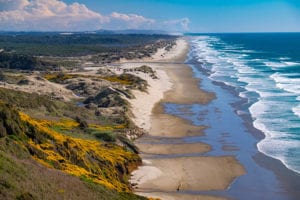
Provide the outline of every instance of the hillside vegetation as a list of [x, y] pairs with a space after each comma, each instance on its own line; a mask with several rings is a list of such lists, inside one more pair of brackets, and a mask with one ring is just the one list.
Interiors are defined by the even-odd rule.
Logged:
[[134, 50], [135, 49], [139, 49], [146, 45], [151, 45], [159, 40], [170, 40], [174, 39], [174, 36], [162, 35], [153, 35], [131, 34], [85, 34], [79, 33], [68, 35], [62, 35], [58, 33], [40, 33], [36, 34], [24, 33], [16, 33], [14, 34], [0, 34], [0, 47], [6, 51], [12, 51], [19, 54], [39, 56], [72, 56], [87, 55], [101, 53], [111, 53]]
[[[13, 106], [6, 103], [0, 102], [0, 109], [0, 199], [56, 199], [69, 197], [73, 199], [86, 199], [87, 195], [92, 199], [144, 199], [130, 193], [130, 188], [127, 181], [129, 173], [139, 165], [141, 161], [138, 155], [112, 143], [101, 142], [101, 141], [76, 138], [64, 135], [50, 128], [52, 122], [45, 120], [40, 120], [34, 119], [19, 111]], [[62, 123], [68, 126], [73, 126], [66, 123]], [[85, 195], [84, 191], [90, 193]], [[73, 189], [72, 185], [77, 185]]]
[[176, 43], [173, 36], [159, 35], [129, 35], [89, 34], [77, 33], [69, 35], [64, 35], [57, 33], [0, 33], [0, 199], [32, 200], [47, 199], [68, 199], [77, 200], [102, 199], [106, 200], [117, 199], [126, 200], [147, 199], [132, 193], [132, 186], [129, 182], [131, 172], [142, 164], [138, 149], [132, 142], [146, 132], [134, 124], [131, 119], [130, 105], [129, 100], [134, 98], [134, 90], [147, 92], [149, 83], [137, 74], [141, 73], [154, 79], [158, 79], [156, 72], [150, 66], [131, 67], [122, 69], [118, 66], [122, 61], [149, 58], [160, 48], [170, 50]]

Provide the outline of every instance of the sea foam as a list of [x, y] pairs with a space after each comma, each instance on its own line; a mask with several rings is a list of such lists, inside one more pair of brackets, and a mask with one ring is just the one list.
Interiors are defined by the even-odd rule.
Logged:
[[203, 63], [202, 67], [210, 71], [209, 78], [215, 81], [219, 81], [236, 88], [241, 98], [247, 98], [249, 106], [244, 110], [236, 113], [250, 112], [253, 122], [253, 126], [264, 133], [266, 137], [257, 144], [258, 150], [272, 157], [280, 160], [289, 168], [300, 173], [300, 164], [299, 159], [295, 159], [295, 155], [300, 157], [300, 74], [298, 70], [300, 67], [300, 63], [292, 61], [290, 57], [282, 57], [274, 58], [275, 54], [269, 59], [270, 53], [266, 54], [261, 50], [247, 49], [241, 44], [226, 43], [226, 38], [223, 42], [222, 37], [214, 36], [202, 36], [197, 38], [193, 42], [195, 51], [199, 62]]

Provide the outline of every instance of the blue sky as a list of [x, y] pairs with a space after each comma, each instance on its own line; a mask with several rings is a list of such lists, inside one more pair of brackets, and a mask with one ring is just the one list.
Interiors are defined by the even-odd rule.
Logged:
[[[0, 0], [0, 29], [7, 30], [11, 29], [18, 30], [29, 30], [30, 28], [36, 30], [84, 30], [107, 29], [165, 29], [170, 31], [209, 32], [300, 32], [300, 0], [64, 0], [60, 1], [56, 0]], [[48, 26], [42, 23], [47, 22]]]

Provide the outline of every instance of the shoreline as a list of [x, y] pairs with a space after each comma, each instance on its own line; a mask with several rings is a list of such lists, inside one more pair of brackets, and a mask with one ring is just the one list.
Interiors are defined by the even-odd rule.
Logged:
[[[135, 186], [135, 192], [140, 195], [165, 199], [225, 199], [245, 195], [252, 184], [264, 184], [254, 181], [255, 171], [258, 167], [263, 178], [267, 172], [274, 174], [265, 176], [269, 181], [275, 178], [280, 180], [275, 182], [275, 190], [271, 186], [266, 188], [266, 195], [284, 190], [279, 199], [297, 198], [298, 193], [294, 187], [300, 184], [295, 174], [278, 161], [258, 151], [257, 147], [252, 146], [255, 153], [246, 158], [241, 157], [242, 149], [222, 141], [222, 153], [218, 153], [216, 143], [203, 143], [205, 134], [209, 134], [210, 125], [196, 125], [188, 119], [183, 119], [172, 111], [172, 105], [183, 105], [187, 107], [198, 104], [205, 107], [212, 101], [221, 100], [216, 98], [216, 93], [202, 90], [208, 87], [202, 85], [202, 79], [196, 76], [194, 69], [184, 63], [188, 50], [188, 45], [182, 55], [175, 57], [169, 56], [166, 60], [157, 59], [127, 63], [122, 65], [138, 65], [145, 64], [156, 69], [161, 79], [155, 81], [164, 83], [155, 84], [150, 80], [150, 88], [156, 88], [147, 94], [142, 93], [132, 102], [134, 114], [141, 122], [139, 126], [150, 132], [135, 142], [141, 151], [143, 165], [137, 170], [132, 173], [131, 183]], [[253, 131], [254, 127], [243, 124], [251, 135], [247, 137], [258, 142], [261, 137], [260, 133]], [[263, 194], [264, 187], [254, 186], [257, 190], [255, 195], [259, 196]], [[192, 115], [187, 108], [182, 108], [185, 115]], [[209, 174], [217, 174], [218, 179], [213, 179]], [[207, 175], [204, 177], [198, 176], [199, 172]], [[221, 140], [225, 140], [228, 136], [224, 134]], [[147, 106], [147, 112], [140, 112], [141, 107], [144, 111]], [[204, 163], [208, 163], [206, 167], [200, 166]], [[228, 167], [223, 163], [232, 163]], [[146, 122], [147, 126], [143, 125], [141, 121]], [[254, 164], [247, 164], [251, 160]], [[205, 180], [214, 180], [209, 183]], [[167, 113], [166, 106], [170, 109]], [[234, 113], [239, 118], [244, 118]], [[230, 178], [223, 175], [229, 174]], [[240, 190], [237, 194], [234, 190]], [[230, 175], [231, 171], [236, 172]], [[201, 79], [201, 89], [199, 84]], [[219, 170], [217, 166], [222, 166]], [[274, 198], [277, 194], [272, 194]], [[247, 120], [243, 119], [245, 124]]]
[[[224, 94], [220, 93], [220, 91], [225, 91], [228, 95], [226, 96], [233, 96], [235, 100], [234, 103], [230, 102], [229, 103], [232, 108], [235, 115], [243, 122], [241, 123], [245, 130], [244, 131], [254, 141], [251, 145], [250, 149], [246, 149], [247, 151], [252, 149], [253, 147], [254, 151], [250, 156], [251, 162], [259, 166], [257, 167], [249, 166], [249, 164], [244, 165], [248, 168], [248, 170], [246, 175], [250, 173], [251, 174], [247, 176], [257, 176], [256, 172], [250, 172], [249, 173], [249, 168], [254, 171], [258, 169], [263, 172], [261, 175], [263, 179], [258, 178], [256, 179], [262, 182], [255, 182], [258, 186], [256, 187], [258, 191], [252, 191], [258, 193], [254, 195], [258, 196], [265, 193], [265, 195], [271, 195], [272, 197], [266, 199], [297, 199], [300, 197], [300, 193], [298, 189], [300, 185], [300, 177], [298, 173], [286, 167], [282, 161], [265, 154], [258, 149], [257, 144], [259, 142], [265, 137], [265, 134], [261, 131], [255, 128], [252, 123], [253, 121], [251, 117], [250, 113], [239, 113], [236, 111], [240, 110], [239, 106], [242, 106], [244, 99], [239, 96], [233, 88], [223, 83], [209, 80], [215, 87], [208, 87], [211, 89], [222, 88], [215, 91], [224, 98]], [[203, 75], [198, 76], [203, 82], [207, 82], [208, 78], [204, 70], [201, 66], [201, 63], [194, 62], [192, 61], [193, 65], [192, 66], [193, 70], [196, 68], [199, 72], [195, 72], [196, 74], [200, 72]], [[240, 186], [246, 180], [249, 185], [249, 180], [248, 180], [243, 177], [236, 181], [240, 183], [233, 182], [232, 187], [232, 191], [228, 191], [225, 193], [235, 193], [234, 190], [243, 190], [247, 189]], [[236, 153], [237, 156], [245, 156], [245, 153]], [[249, 157], [247, 162], [244, 161], [248, 159], [243, 159], [242, 163], [247, 163], [249, 161]], [[236, 152], [240, 152], [241, 149], [235, 149]], [[260, 185], [266, 189], [259, 189]], [[253, 180], [257, 178], [253, 178], [250, 183], [253, 184]], [[270, 182], [270, 187], [265, 185]], [[243, 142], [239, 140], [236, 141], [243, 144]], [[275, 179], [273, 180], [277, 183], [273, 183], [271, 179]], [[265, 175], [264, 173], [272, 174], [270, 175]], [[201, 67], [198, 68], [197, 68], [197, 64]], [[241, 192], [240, 197], [244, 194]], [[208, 86], [203, 86], [205, 89]], [[245, 179], [243, 181], [240, 179]], [[275, 194], [278, 193], [278, 196]], [[259, 192], [261, 190], [261, 194]]]
[[[189, 190], [199, 191], [204, 190], [220, 190], [228, 188], [229, 186], [236, 177], [243, 175], [245, 171], [242, 165], [232, 156], [197, 156], [193, 157], [187, 156], [182, 156], [179, 154], [206, 153], [212, 148], [204, 143], [184, 143], [183, 138], [189, 136], [197, 136], [202, 135], [205, 128], [204, 126], [196, 126], [189, 123], [187, 121], [166, 113], [161, 105], [162, 103], [191, 104], [197, 103], [206, 104], [215, 98], [215, 94], [203, 91], [199, 87], [199, 80], [193, 77], [193, 73], [189, 66], [184, 64], [185, 59], [188, 52], [188, 47], [186, 42], [186, 50], [179, 56], [174, 56], [170, 64], [170, 60], [162, 61], [161, 65], [168, 76], [172, 83], [172, 87], [167, 87], [160, 91], [157, 96], [161, 96], [161, 92], [163, 92], [163, 98], [156, 102], [151, 117], [151, 127], [149, 130], [149, 135], [144, 136], [136, 142], [142, 153], [142, 157], [144, 165], [132, 173], [131, 182], [139, 188], [135, 190], [138, 194], [169, 199], [181, 199], [183, 195], [187, 198], [191, 199], [208, 198], [208, 196], [183, 194], [166, 194], [170, 192]], [[172, 156], [169, 158], [165, 157], [157, 159], [150, 158], [153, 153]], [[134, 110], [135, 106], [140, 104], [133, 101], [133, 114], [138, 117], [140, 113], [138, 109]], [[168, 145], [159, 145], [164, 139], [171, 143]], [[219, 197], [209, 196], [210, 199], [220, 199]], [[161, 195], [152, 191], [163, 192]], [[202, 174], [198, 173], [199, 171], [206, 172]], [[176, 150], [170, 150], [176, 147]]]
[[[289, 177], [293, 177], [298, 176], [300, 179], [300, 174], [292, 169], [289, 168], [284, 162], [277, 158], [273, 157], [270, 155], [266, 154], [258, 148], [257, 144], [263, 140], [264, 140], [266, 136], [264, 132], [258, 129], [253, 125], [253, 121], [250, 113], [246, 112], [240, 113], [236, 112], [236, 116], [237, 114], [244, 122], [244, 124], [248, 131], [257, 141], [256, 148], [260, 155], [257, 155], [257, 157], [266, 157], [267, 161], [276, 164], [275, 166], [279, 165], [281, 166], [270, 168], [278, 175], [279, 179], [282, 175], [280, 175], [280, 171], [287, 171], [287, 173]], [[231, 93], [235, 96], [236, 96], [240, 97], [238, 101], [232, 104], [233, 107], [237, 110], [241, 110], [244, 103], [247, 102], [247, 99], [238, 95], [240, 94], [233, 87], [222, 82], [217, 81], [213, 80], [212, 83], [218, 86]], [[204, 68], [199, 70], [206, 75], [208, 75]], [[290, 179], [295, 182], [297, 182], [300, 186], [300, 180], [296, 180], [293, 178]], [[281, 170], [277, 169], [281, 168]]]

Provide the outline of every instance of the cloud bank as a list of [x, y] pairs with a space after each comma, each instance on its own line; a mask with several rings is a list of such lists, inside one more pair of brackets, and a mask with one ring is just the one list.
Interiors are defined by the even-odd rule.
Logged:
[[83, 4], [75, 3], [67, 4], [59, 0], [0, 0], [0, 30], [5, 31], [88, 31], [102, 29], [164, 29], [180, 31], [181, 30], [188, 30], [189, 19], [187, 18], [172, 20], [161, 22], [135, 14], [126, 14], [114, 12], [106, 16], [91, 10]]
[[0, 25], [1, 29], [8, 30], [40, 30], [45, 31], [58, 30], [62, 31], [71, 30], [71, 31], [88, 30], [92, 28], [95, 29], [101, 28], [101, 24], [109, 22], [109, 18], [90, 10], [83, 4], [75, 3], [68, 5], [62, 1], [54, 0], [0, 0], [0, 6], [1, 10], [0, 15]]

